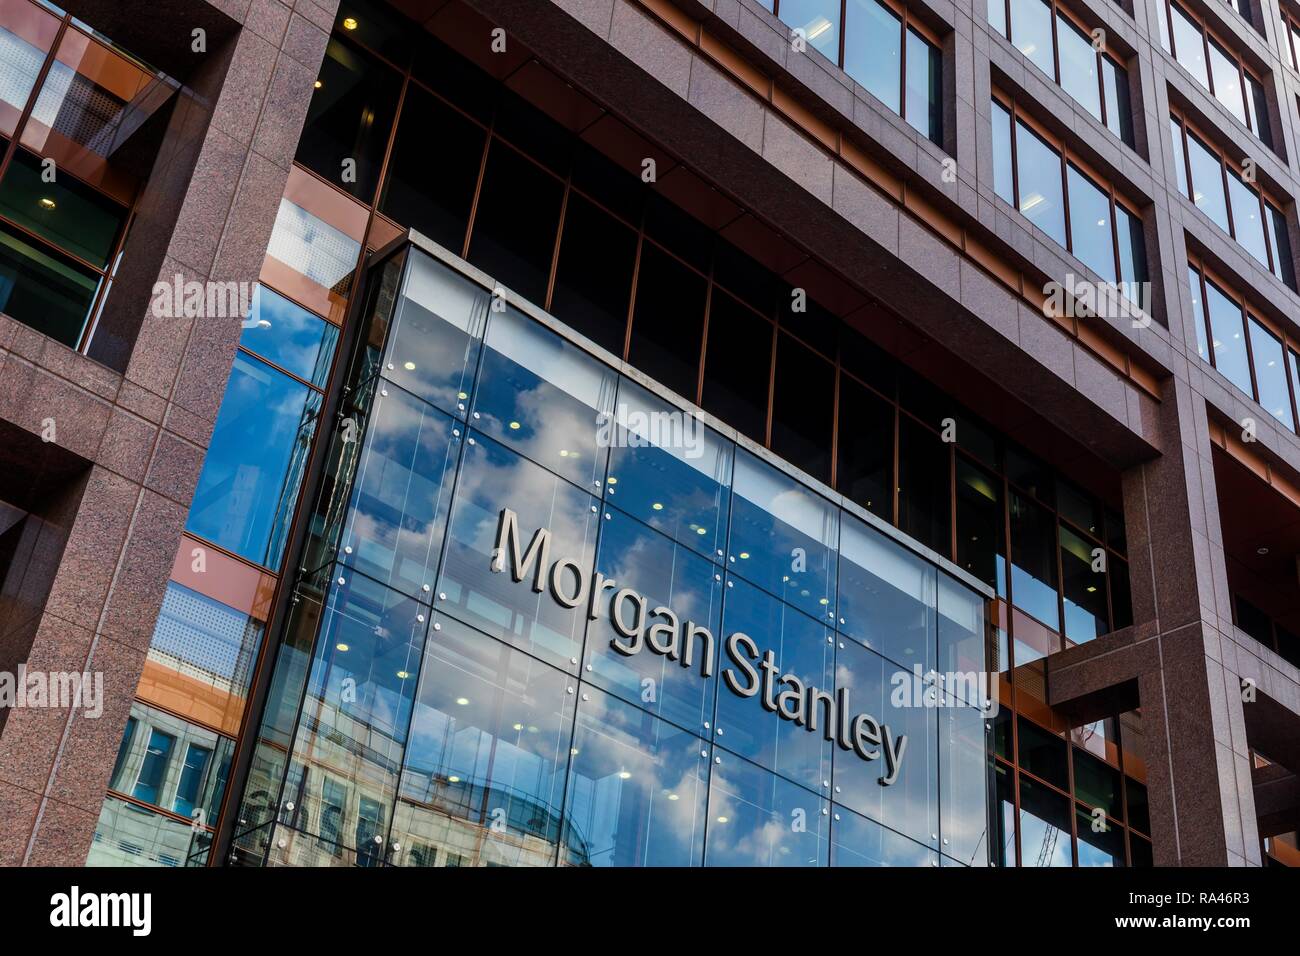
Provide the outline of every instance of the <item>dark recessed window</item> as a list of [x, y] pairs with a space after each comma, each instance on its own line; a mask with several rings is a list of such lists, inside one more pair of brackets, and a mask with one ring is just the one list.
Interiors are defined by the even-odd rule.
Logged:
[[1055, 522], [1051, 512], [1017, 493], [1012, 492], [1010, 498], [1011, 554], [1011, 596], [1014, 604], [1054, 630], [1061, 631], [1058, 602]]
[[561, 182], [499, 140], [494, 140], [490, 147], [481, 195], [475, 217], [469, 250], [470, 261], [510, 289], [537, 304], [544, 302], [557, 235], [564, 187]]
[[703, 407], [757, 442], [764, 443], [766, 435], [766, 419], [773, 329], [772, 324], [720, 290], [715, 289], [711, 303], [708, 336], [708, 347], [702, 403]]
[[579, 195], [571, 193], [566, 210], [551, 312], [576, 330], [622, 358], [636, 257], [637, 237], [630, 229]]
[[413, 228], [457, 254], [461, 252], [482, 160], [486, 132], [430, 94], [412, 84], [404, 102], [379, 208], [394, 221]]
[[892, 523], [893, 515], [894, 406], [849, 377], [841, 375], [837, 481], [838, 491], [884, 520]]
[[951, 506], [950, 445], [909, 416], [900, 417], [898, 467], [898, 528], [946, 557], [950, 555], [951, 547], [949, 539]]
[[779, 335], [774, 389], [771, 449], [821, 482], [829, 482], [834, 416], [834, 390], [835, 372], [832, 364], [785, 334]]
[[30, 239], [11, 227], [0, 224], [0, 311], [72, 348], [77, 347], [101, 281], [101, 276], [51, 248]]
[[117, 203], [66, 173], [60, 172], [53, 182], [44, 182], [42, 160], [23, 149], [18, 149], [0, 187], [0, 214], [69, 252], [99, 267], [107, 267], [128, 211]]
[[329, 43], [309, 109], [296, 157], [298, 162], [362, 201], [369, 203], [374, 195], [402, 84], [398, 74], [356, 47], [333, 38]]
[[1020, 766], [1037, 777], [1064, 790], [1068, 790], [1069, 786], [1066, 743], [1063, 739], [1036, 724], [1021, 718], [1017, 722]]
[[1000, 479], [958, 456], [956, 463], [956, 561], [965, 570], [996, 589], [1000, 596], [1005, 597], [1006, 589], [1003, 538], [1004, 540], [1002, 488]]
[[[649, 242], [643, 244], [637, 284], [629, 361], [636, 367], [686, 398], [695, 400], [708, 281]], [[734, 352], [727, 356], [734, 363]]]

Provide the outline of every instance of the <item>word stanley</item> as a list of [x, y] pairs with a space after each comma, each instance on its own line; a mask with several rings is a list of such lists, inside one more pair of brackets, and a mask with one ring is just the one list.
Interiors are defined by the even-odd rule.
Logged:
[[[700, 674], [707, 679], [713, 675], [716, 652], [715, 636], [705, 627], [689, 620], [683, 623], [671, 609], [661, 606], [648, 610], [648, 600], [632, 588], [622, 588], [599, 572], [587, 573], [578, 561], [566, 557], [550, 561], [551, 532], [546, 528], [536, 530], [525, 550], [521, 545], [517, 514], [508, 509], [501, 509], [491, 571], [504, 572], [508, 560], [512, 580], [520, 583], [531, 573], [531, 589], [539, 594], [546, 590], [563, 607], [573, 609], [585, 604], [588, 620], [596, 620], [605, 593], [614, 591], [608, 605], [608, 617], [617, 635], [610, 641], [613, 650], [630, 657], [647, 649], [689, 668], [695, 665], [695, 648], [700, 645]], [[738, 630], [724, 641], [724, 650], [732, 665], [722, 672], [723, 682], [732, 693], [745, 698], [759, 697], [762, 708], [811, 732], [821, 731], [824, 738], [868, 761], [884, 756], [886, 767], [879, 784], [887, 786], [896, 782], [907, 743], [906, 735], [894, 736], [890, 728], [866, 713], [852, 714], [849, 687], [842, 687], [833, 693], [805, 683], [793, 673], [780, 674], [772, 649], [761, 652], [753, 638]]]

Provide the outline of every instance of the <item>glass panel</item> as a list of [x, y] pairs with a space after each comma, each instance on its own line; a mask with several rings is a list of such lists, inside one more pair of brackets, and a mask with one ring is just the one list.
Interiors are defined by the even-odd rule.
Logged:
[[498, 139], [490, 147], [469, 248], [469, 260], [513, 292], [535, 303], [544, 303], [557, 238], [564, 184]]
[[996, 32], [1004, 36], [1007, 36], [1006, 13], [1006, 0], [987, 0], [987, 20]]
[[707, 783], [711, 759], [710, 748], [704, 741], [592, 687], [585, 695], [591, 699], [580, 701], [572, 748], [573, 760], [566, 793], [563, 863], [583, 866], [688, 866], [702, 863]]
[[623, 356], [637, 245], [636, 233], [579, 195], [571, 193], [567, 205], [551, 308], [551, 312], [571, 327], [619, 357]]
[[1017, 722], [1020, 766], [1037, 777], [1064, 790], [1068, 789], [1069, 783], [1066, 744], [1061, 738], [1020, 717]]
[[1253, 319], [1249, 319], [1251, 346], [1260, 404], [1290, 430], [1295, 430], [1282, 345], [1278, 338]]
[[710, 781], [705, 859], [708, 866], [765, 867], [793, 867], [826, 866], [829, 860], [829, 803], [827, 799], [732, 755], [716, 750], [719, 760], [713, 767]]
[[330, 369], [338, 333], [337, 327], [323, 320], [263, 285], [258, 285], [254, 292], [251, 310], [241, 332], [240, 345], [285, 370], [323, 389]]
[[1274, 255], [1273, 273], [1292, 289], [1296, 289], [1296, 276], [1286, 216], [1282, 211], [1265, 199], [1266, 223], [1270, 240]]
[[1072, 867], [1069, 799], [1022, 777], [1020, 783], [1020, 815], [1019, 820], [1021, 851], [1021, 867]]
[[[397, 790], [427, 624], [425, 609], [409, 599], [362, 576], [340, 575], [331, 587], [324, 619], [314, 652], [282, 801], [292, 801], [294, 810], [283, 809], [281, 822], [315, 836], [337, 832], [336, 843], [365, 855], [368, 861], [358, 860], [358, 865], [369, 865], [387, 833], [390, 810]], [[321, 785], [332, 778], [343, 794], [341, 819], [329, 821], [328, 827], [314, 813], [325, 804]]]
[[1243, 96], [1240, 69], [1236, 61], [1213, 38], [1209, 38], [1210, 64], [1215, 96], [1241, 123], [1247, 124], [1245, 104]]
[[1099, 56], [1090, 39], [1079, 30], [1071, 21], [1058, 11], [1056, 20], [1061, 76], [1061, 86], [1082, 106], [1098, 120], [1102, 120], [1101, 97], [1097, 73]]
[[187, 748], [173, 805], [171, 809], [175, 812], [188, 817], [192, 815], [199, 797], [203, 779], [206, 774], [212, 755], [211, 749], [190, 742]]
[[30, 96], [42, 66], [57, 34], [60, 22], [25, 0], [0, 0], [0, 133], [11, 136]]
[[1077, 799], [1085, 803], [1091, 808], [1100, 808], [1108, 815], [1116, 819], [1122, 819], [1121, 773], [1097, 758], [1076, 748], [1073, 753], [1074, 765], [1074, 793]]
[[481, 338], [491, 299], [485, 290], [423, 253], [413, 253], [385, 347], [383, 375], [414, 395], [459, 418], [465, 418], [465, 406], [477, 363]]
[[403, 80], [397, 73], [350, 43], [334, 38], [329, 41], [298, 148], [296, 159], [304, 166], [367, 204], [372, 200], [379, 177], [389, 134], [393, 125]]
[[[833, 756], [833, 799], [909, 837], [938, 849], [937, 708], [900, 699], [895, 687], [901, 679], [906, 687], [913, 675], [900, 672], [898, 666], [855, 643], [846, 641], [836, 652], [838, 706], [844, 710], [840, 717], [865, 713], [879, 723], [881, 743], [869, 750], [878, 755], [870, 761], [840, 742]], [[893, 764], [900, 739], [907, 738], [901, 760]], [[892, 771], [898, 775], [891, 784], [882, 785]]]
[[838, 536], [838, 511], [831, 504], [743, 450], [737, 449], [733, 490], [733, 516], [727, 557], [732, 570], [820, 620], [834, 620], [835, 566], [834, 546]]
[[407, 89], [378, 208], [396, 222], [413, 228], [457, 254], [462, 250], [481, 163], [486, 135], [485, 130], [412, 83]]
[[1206, 285], [1215, 367], [1230, 381], [1250, 397], [1254, 395], [1244, 334], [1242, 310], [1239, 304], [1231, 299], [1212, 282], [1207, 281]]
[[254, 563], [275, 569], [279, 564], [320, 409], [321, 395], [252, 357], [239, 352], [234, 364], [190, 509], [186, 530]]
[[1124, 284], [1124, 294], [1134, 304], [1145, 310], [1150, 310], [1150, 291], [1147, 286], [1149, 279], [1143, 223], [1139, 217], [1131, 214], [1116, 202], [1114, 208], [1119, 244], [1120, 280]]
[[597, 494], [605, 475], [608, 440], [601, 425], [613, 412], [616, 375], [611, 369], [513, 309], [492, 315], [472, 414], [475, 426], [550, 470]]
[[127, 209], [105, 195], [69, 175], [58, 176], [54, 182], [46, 182], [42, 160], [25, 150], [18, 149], [0, 187], [0, 211], [12, 221], [95, 266], [102, 268], [109, 264], [127, 215]]
[[956, 560], [959, 566], [997, 590], [998, 594], [1005, 597], [1004, 522], [1001, 479], [971, 464], [959, 456], [956, 461]]
[[[278, 285], [283, 281], [295, 297], [320, 313], [341, 322], [361, 248], [361, 242], [286, 198], [282, 198], [267, 253], [268, 261], [263, 270], [273, 270]], [[327, 191], [325, 187], [315, 184], [318, 190]], [[305, 179], [311, 179], [304, 173], [298, 173]]]
[[1014, 491], [1010, 499], [1011, 548], [1011, 592], [1013, 603], [1056, 631], [1060, 630], [1057, 584], [1055, 522], [1050, 512]]
[[1053, 49], [1051, 4], [1042, 0], [1011, 0], [1011, 40], [1018, 49], [1054, 81], [1056, 76]]
[[1204, 311], [1201, 295], [1201, 275], [1197, 269], [1189, 267], [1188, 271], [1190, 292], [1198, 355], [1205, 362], [1210, 362], [1209, 346], [1206, 337], [1206, 327]]
[[911, 125], [937, 145], [942, 145], [942, 56], [940, 51], [909, 27], [907, 37], [906, 118]]
[[1263, 85], [1247, 72], [1242, 72], [1246, 90], [1246, 107], [1250, 127], [1264, 144], [1273, 148], [1268, 109], [1267, 96]]
[[175, 738], [157, 729], [152, 728], [146, 748], [140, 763], [137, 777], [130, 792], [133, 797], [147, 803], [158, 804], [162, 798], [163, 786]]
[[787, 335], [781, 334], [779, 339], [774, 387], [771, 450], [819, 481], [829, 482], [835, 407], [835, 370], [833, 365]]
[[[1016, 123], [1017, 164], [1019, 185], [1019, 209], [1025, 216], [1059, 244], [1065, 247], [1066, 237], [1060, 155], [1021, 122]], [[1025, 0], [1026, 3], [1038, 3], [1040, 0]]]
[[[728, 295], [715, 290], [710, 306], [708, 337], [709, 341], [702, 401], [704, 408], [760, 444], [766, 444], [769, 373], [773, 334], [772, 324]], [[735, 361], [737, 343], [745, 343], [745, 362]], [[695, 394], [693, 386], [686, 396]]]
[[1078, 835], [1078, 867], [1124, 867], [1124, 831], [1082, 805], [1076, 805], [1076, 827]]
[[1177, 119], [1171, 117], [1170, 125], [1174, 164], [1179, 191], [1184, 195], [1193, 198], [1188, 186], [1183, 126]]
[[1092, 571], [1095, 559], [1092, 551], [1096, 546], [1062, 525], [1059, 530], [1060, 540], [1065, 619], [1065, 637], [1077, 643], [1089, 641], [1109, 630], [1105, 573]]
[[945, 557], [951, 556], [951, 445], [907, 415], [899, 418], [898, 483], [898, 528]]
[[994, 182], [996, 194], [1010, 204], [1015, 205], [1014, 179], [1012, 145], [1012, 121], [1010, 112], [995, 99], [992, 104], [992, 117]]
[[1072, 250], [1075, 256], [1106, 281], [1116, 282], [1118, 278], [1115, 265], [1114, 244], [1110, 220], [1111, 204], [1109, 196], [1089, 178], [1083, 174], [1072, 164], [1067, 164], [1068, 190], [1069, 194]]
[[984, 597], [944, 573], [938, 573], [938, 653], [936, 667], [946, 690], [962, 702], [983, 707], [990, 694], [984, 676], [988, 666], [986, 651], [987, 612]]
[[986, 866], [989, 859], [988, 829], [989, 825], [988, 801], [989, 791], [986, 720], [978, 709], [962, 706], [939, 707], [940, 813], [940, 834], [943, 853], [971, 866]]
[[1150, 823], [1147, 788], [1130, 777], [1124, 776], [1127, 798], [1128, 825], [1146, 833], [1150, 832]]
[[86, 862], [86, 866], [127, 867], [177, 867], [185, 865], [187, 858], [210, 842], [210, 834], [206, 831], [195, 833], [191, 824], [149, 810], [111, 795], [104, 802]]
[[692, 402], [697, 394], [697, 383], [707, 292], [707, 280], [663, 252], [654, 244], [644, 243], [642, 250], [637, 283], [629, 361], [637, 368]]
[[[771, 680], [753, 697], [744, 697], [725, 688], [718, 694], [714, 733], [718, 744], [820, 794], [831, 771], [831, 743], [823, 734], [787, 719], [778, 719], [779, 696], [798, 688], [788, 682]], [[728, 577], [722, 634], [730, 635], [741, 632], [752, 637], [761, 655], [770, 650], [774, 656], [775, 674], [796, 676], [805, 688], [829, 689], [835, 687], [834, 664], [835, 645], [829, 629], [735, 576]], [[736, 671], [735, 666], [723, 658], [719, 665]], [[762, 666], [751, 660], [751, 667]]]
[[902, 113], [900, 89], [902, 75], [901, 54], [902, 33], [901, 20], [893, 11], [877, 0], [848, 0], [846, 11], [846, 37], [844, 70], [869, 92], [896, 113]]
[[1128, 74], [1126, 69], [1104, 54], [1101, 58], [1102, 77], [1105, 96], [1106, 122], [1107, 127], [1126, 144], [1133, 146], [1135, 142]]
[[[408, 850], [418, 844], [466, 854], [462, 865], [553, 865], [560, 838], [562, 798], [573, 720], [572, 680], [562, 673], [448, 618], [440, 618], [441, 628], [429, 633], [401, 777], [401, 798], [392, 840]], [[446, 826], [457, 830], [444, 835]]]
[[904, 667], [920, 666], [922, 673], [928, 672], [935, 663], [936, 596], [937, 581], [934, 567], [847, 513], [843, 518], [841, 548], [840, 631]]
[[1187, 139], [1193, 202], [1227, 233], [1229, 229], [1226, 202], [1224, 192], [1222, 164], [1217, 154], [1213, 152], [1193, 134], [1188, 134]]
[[1158, 0], [1154, 17], [1157, 21], [1159, 34], [1162, 47], [1167, 51], [1171, 51], [1168, 16], [1169, 16], [1169, 5], [1168, 0]]
[[1269, 265], [1268, 252], [1264, 234], [1260, 195], [1245, 184], [1234, 170], [1229, 170], [1227, 175], [1228, 191], [1232, 208], [1232, 220], [1236, 239], [1252, 256], [1267, 269]]
[[779, 16], [794, 30], [800, 30], [809, 48], [818, 50], [834, 62], [838, 63], [840, 10], [841, 0], [782, 0], [779, 7]]
[[1102, 534], [1102, 519], [1100, 502], [1096, 498], [1065, 479], [1060, 477], [1057, 482], [1057, 496], [1058, 510], [1061, 516], [1094, 537], [1100, 538]]
[[345, 531], [340, 542], [340, 562], [426, 604], [433, 600], [430, 592], [441, 551], [451, 486], [450, 476], [462, 443], [453, 438], [453, 420], [399, 389], [389, 388], [376, 398], [360, 452]]
[[720, 560], [727, 526], [733, 445], [702, 425], [699, 420], [658, 400], [648, 391], [626, 379], [620, 379], [618, 395], [606, 493], [617, 491], [617, 505], [624, 511], [711, 559]]
[[556, 666], [576, 671], [573, 660], [580, 656], [587, 608], [566, 609], [549, 595], [532, 590], [533, 575], [551, 570], [540, 566], [540, 557], [529, 567], [524, 581], [514, 582], [510, 573], [493, 573], [491, 569], [501, 511], [507, 508], [517, 513], [521, 555], [539, 528], [551, 531], [551, 559], [573, 559], [583, 568], [592, 567], [599, 514], [598, 500], [486, 437], [477, 436], [464, 452], [448, 534], [447, 552], [438, 586], [439, 608]]
[[893, 520], [893, 460], [895, 411], [894, 406], [846, 375], [842, 375], [840, 381], [840, 422], [853, 422], [852, 428], [841, 428], [838, 438], [839, 464], [837, 475], [837, 490], [855, 502], [888, 522]]
[[585, 654], [586, 678], [620, 697], [693, 732], [702, 734], [713, 711], [723, 589], [712, 562], [607, 505], [596, 566], [607, 582], [618, 582], [611, 601], [602, 594], [593, 597], [595, 616], [588, 626]]
[[0, 224], [0, 311], [72, 348], [77, 348], [91, 307], [102, 280], [99, 275], [49, 248], [34, 242], [10, 227]]
[[1204, 49], [1204, 40], [1199, 26], [1175, 3], [1171, 3], [1174, 46], [1178, 62], [1186, 69], [1208, 90], [1210, 87]]
[[834, 809], [830, 855], [831, 865], [837, 867], [917, 867], [938, 865], [938, 857], [935, 852], [871, 820], [836, 805]]

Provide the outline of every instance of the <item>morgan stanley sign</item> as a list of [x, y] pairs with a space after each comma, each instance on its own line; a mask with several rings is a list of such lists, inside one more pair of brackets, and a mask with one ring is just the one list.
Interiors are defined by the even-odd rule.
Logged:
[[[599, 572], [589, 573], [574, 559], [560, 558], [551, 563], [549, 529], [537, 529], [525, 550], [521, 545], [516, 512], [501, 509], [491, 571], [503, 572], [508, 564], [512, 579], [519, 583], [531, 575], [531, 590], [540, 594], [545, 590], [563, 607], [573, 609], [585, 604], [588, 620], [597, 620], [606, 593], [612, 591], [607, 613], [616, 635], [610, 642], [612, 649], [628, 657], [647, 651], [678, 662], [684, 668], [695, 667], [697, 645], [700, 650], [698, 667], [703, 678], [712, 677], [716, 654], [715, 637], [707, 628], [692, 621], [681, 622], [672, 609], [661, 606], [648, 609], [648, 600], [632, 588], [622, 588]], [[722, 672], [723, 682], [730, 692], [745, 698], [759, 697], [764, 709], [811, 732], [821, 731], [825, 739], [869, 762], [884, 757], [885, 771], [878, 783], [887, 786], [896, 782], [907, 742], [906, 736], [894, 736], [890, 728], [866, 713], [852, 714], [849, 687], [833, 692], [806, 685], [794, 674], [780, 674], [772, 650], [761, 651], [753, 637], [738, 631], [725, 638], [724, 651], [731, 665]]]

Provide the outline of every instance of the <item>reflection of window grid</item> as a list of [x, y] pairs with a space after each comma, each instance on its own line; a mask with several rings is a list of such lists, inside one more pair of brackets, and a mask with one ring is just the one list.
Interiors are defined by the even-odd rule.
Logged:
[[150, 658], [215, 686], [238, 691], [248, 686], [253, 656], [261, 631], [261, 624], [248, 616], [172, 581], [166, 592], [149, 653]]
[[361, 245], [341, 231], [329, 225], [287, 199], [282, 198], [273, 234], [268, 249], [268, 254], [321, 286], [332, 288], [354, 270]]
[[21, 110], [26, 104], [46, 55], [43, 51], [7, 30], [0, 28], [0, 100]]
[[125, 102], [67, 65], [56, 61], [47, 78], [32, 114], [32, 118], [76, 143], [88, 146], [100, 155], [107, 155], [113, 132], [119, 124]]

